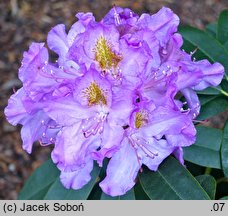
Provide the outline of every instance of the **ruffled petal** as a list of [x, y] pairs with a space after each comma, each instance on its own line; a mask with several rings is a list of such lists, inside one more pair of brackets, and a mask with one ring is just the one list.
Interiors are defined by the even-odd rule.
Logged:
[[203, 76], [203, 72], [196, 67], [192, 67], [193, 63], [190, 55], [181, 50], [181, 47], [183, 43], [183, 40], [181, 35], [177, 33], [175, 33], [171, 38], [168, 43], [168, 44], [167, 48], [162, 50], [161, 54], [163, 63], [160, 67], [160, 69], [164, 71], [167, 74], [177, 73], [177, 79], [175, 83], [176, 86], [178, 90], [180, 90], [187, 87], [191, 87], [198, 84], [201, 80]]
[[94, 22], [95, 20], [95, 18], [91, 12], [83, 13], [84, 12], [80, 12], [76, 14], [76, 16], [79, 20], [79, 22], [81, 22], [85, 27], [89, 25], [88, 24], [91, 22]]
[[[114, 7], [105, 15], [101, 22], [108, 25], [112, 25], [114, 24], [118, 26], [121, 25], [128, 25], [133, 26], [136, 22], [138, 18], [138, 15], [133, 11], [127, 8], [115, 7]], [[128, 26], [124, 26], [125, 30], [127, 27]]]
[[174, 151], [173, 153], [174, 155], [179, 161], [182, 165], [184, 165], [184, 161], [183, 154], [184, 156], [183, 148], [181, 147], [177, 147]]
[[100, 143], [100, 138], [96, 139], [95, 137], [91, 137], [88, 139], [84, 137], [81, 128], [81, 123], [78, 123], [71, 126], [62, 128], [62, 129], [58, 134], [56, 138], [55, 146], [53, 150], [51, 155], [53, 162], [57, 164], [57, 166], [61, 171], [70, 172], [74, 171], [78, 169], [86, 164], [86, 156], [90, 155], [92, 151], [94, 151], [99, 147]]
[[134, 41], [137, 39], [133, 38], [127, 38], [128, 34], [125, 38], [120, 40], [120, 47], [123, 57], [122, 61], [119, 63], [119, 67], [120, 67], [124, 77], [128, 80], [132, 82], [137, 81], [136, 77], [141, 76], [142, 76], [142, 72], [146, 66], [149, 59], [154, 59], [154, 57], [152, 56], [148, 46], [146, 43], [142, 43], [140, 40]]
[[195, 85], [193, 89], [196, 90], [202, 90], [210, 86], [215, 86], [219, 85], [224, 75], [224, 68], [220, 63], [216, 63], [212, 64], [207, 60], [203, 60], [201, 61], [195, 62], [195, 66], [201, 70], [203, 74], [203, 76], [201, 81], [199, 84]]
[[81, 188], [89, 182], [91, 178], [90, 174], [93, 168], [93, 160], [89, 159], [88, 159], [84, 165], [77, 170], [72, 172], [67, 172], [61, 171], [60, 178], [61, 183], [62, 183], [65, 188], [69, 189], [71, 188], [76, 190]]
[[58, 123], [63, 126], [68, 126], [78, 122], [84, 119], [90, 118], [90, 117], [96, 115], [95, 110], [93, 107], [89, 108], [86, 108], [82, 106], [77, 102], [75, 100], [72, 96], [68, 96], [63, 98], [59, 98], [51, 101], [44, 102], [44, 110], [48, 116], [54, 120]]
[[47, 41], [49, 48], [59, 55], [60, 58], [63, 59], [64, 59], [66, 54], [68, 51], [69, 47], [67, 39], [67, 35], [65, 29], [65, 25], [61, 24], [59, 24], [51, 29], [51, 30], [48, 34]]
[[188, 127], [183, 129], [179, 134], [170, 134], [166, 135], [166, 139], [168, 143], [172, 146], [178, 147], [179, 146], [189, 146], [193, 144], [196, 140], [196, 130], [193, 124], [189, 124], [189, 126]]
[[123, 140], [124, 130], [121, 126], [110, 125], [106, 124], [104, 127], [104, 130], [102, 134], [102, 143], [100, 147], [100, 150], [93, 153], [93, 157], [95, 161], [96, 159], [98, 163], [101, 167], [102, 165], [103, 160], [105, 157], [110, 158], [111, 158], [115, 152], [119, 150], [122, 140]]
[[144, 154], [143, 160], [143, 164], [144, 164], [151, 170], [155, 171], [159, 168], [158, 167], [166, 157], [167, 157], [173, 152], [174, 148], [168, 144], [166, 140], [160, 139], [162, 140], [157, 140], [153, 138], [151, 138], [147, 140], [150, 141], [150, 144], [144, 145], [144, 147], [152, 152], [157, 153], [157, 155], [153, 157], [155, 158], [148, 157], [145, 155]]
[[45, 134], [43, 133], [45, 133], [47, 129], [47, 125], [44, 125], [43, 122], [48, 120], [50, 118], [42, 111], [40, 111], [33, 115], [28, 115], [24, 124], [23, 122], [23, 126], [21, 130], [21, 136], [23, 143], [22, 145], [23, 149], [30, 153], [32, 152], [32, 147], [34, 142], [41, 139]]
[[133, 109], [134, 109], [133, 100], [133, 95], [132, 91], [125, 89], [123, 85], [123, 89], [121, 88], [120, 88], [116, 91], [114, 90], [112, 97], [113, 98], [112, 103], [109, 114], [109, 118], [110, 122], [112, 122], [117, 125], [122, 126], [129, 124], [129, 118]]
[[26, 95], [24, 89], [22, 88], [20, 88], [17, 92], [12, 95], [8, 101], [8, 104], [4, 111], [6, 117], [9, 122], [13, 125], [22, 124], [26, 122], [28, 114], [25, 109], [22, 102], [22, 98]]
[[[161, 106], [152, 111], [151, 114], [151, 118], [149, 119], [149, 123], [145, 128], [145, 132], [149, 131], [150, 129], [150, 135], [155, 136], [161, 136], [167, 134], [178, 134], [185, 128], [190, 126], [191, 122], [192, 122], [190, 117], [186, 114], [179, 112], [181, 111], [176, 111], [170, 108], [166, 107], [161, 107]], [[144, 131], [144, 128], [140, 129]]]
[[54, 80], [51, 74], [51, 71], [49, 71], [49, 74], [45, 73], [44, 68], [47, 66], [48, 62], [48, 52], [46, 48], [44, 47], [44, 43], [32, 43], [30, 47], [28, 52], [25, 52], [23, 57], [21, 69], [20, 67], [19, 72], [19, 77], [22, 82], [23, 82], [23, 86], [25, 90], [31, 99], [37, 101], [41, 99], [45, 93], [49, 92], [55, 88], [57, 83], [55, 79]]
[[135, 179], [139, 170], [141, 166], [141, 164], [139, 164], [137, 160], [137, 156], [134, 150], [128, 142], [126, 138], [122, 144], [122, 146], [120, 150], [116, 153], [114, 155], [111, 159], [108, 165], [106, 173], [108, 173], [107, 174], [104, 180], [99, 184], [103, 191], [107, 194], [111, 196], [114, 196], [123, 195], [135, 185]]
[[[177, 79], [177, 75], [178, 74], [174, 73], [169, 76], [161, 77], [160, 79], [156, 79], [152, 73], [151, 75], [152, 79], [146, 80], [142, 86], [139, 92], [143, 95], [142, 96], [151, 100], [157, 105], [155, 106], [164, 106], [175, 107], [174, 98], [178, 91], [176, 84]], [[156, 74], [159, 76], [159, 73]]]
[[193, 119], [195, 118], [199, 115], [200, 111], [200, 102], [198, 96], [195, 91], [194, 91], [190, 88], [186, 88], [181, 91], [185, 98], [187, 102], [187, 104], [190, 110], [189, 115], [191, 115]]
[[[21, 66], [19, 70], [19, 77], [20, 79], [23, 83], [27, 81], [33, 77], [34, 76], [34, 72], [30, 69], [37, 69], [41, 64], [46, 62], [47, 60], [48, 62], [48, 53], [46, 49], [44, 47], [44, 43], [32, 43], [29, 48], [29, 50], [28, 52], [24, 52]], [[31, 73], [28, 72], [28, 70], [31, 70]]]
[[115, 27], [116, 26], [109, 25], [111, 26], [106, 26], [99, 23], [90, 23], [87, 27], [85, 32], [84, 32], [76, 37], [74, 42], [69, 50], [68, 57], [68, 58], [73, 60], [79, 63], [80, 64], [85, 64], [88, 70], [92, 64], [96, 63], [97, 69], [100, 69], [99, 62], [96, 62], [95, 57], [96, 42], [102, 37], [109, 43], [108, 45], [113, 49], [111, 50], [117, 54], [119, 53], [119, 33]]
[[86, 26], [91, 22], [94, 22], [95, 20], [95, 19], [92, 13], [88, 12], [89, 13], [85, 13], [79, 12], [81, 13], [76, 14], [76, 16], [79, 20], [71, 26], [71, 27], [68, 33], [67, 38], [67, 39], [69, 46], [72, 46], [73, 42], [74, 44], [75, 39], [79, 34], [84, 32], [86, 30]]
[[160, 42], [161, 47], [165, 47], [172, 34], [176, 32], [179, 24], [179, 18], [176, 14], [175, 15], [171, 9], [164, 7], [155, 14], [151, 16], [149, 14], [145, 14], [141, 15], [138, 21], [138, 26], [144, 28], [148, 28], [152, 30], [153, 31]]
[[43, 105], [39, 103], [36, 103], [29, 98], [23, 88], [20, 88], [9, 100], [8, 105], [5, 109], [5, 114], [7, 119], [11, 124], [15, 125], [19, 124], [23, 125], [21, 131], [21, 135], [23, 143], [22, 147], [29, 153], [33, 152], [32, 151], [32, 147], [34, 142], [38, 140], [44, 144], [51, 144], [53, 143], [58, 132], [59, 128], [54, 121], [49, 118], [42, 110]]

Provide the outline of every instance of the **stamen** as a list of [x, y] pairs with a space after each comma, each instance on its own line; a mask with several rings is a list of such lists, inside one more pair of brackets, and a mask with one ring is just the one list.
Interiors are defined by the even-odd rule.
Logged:
[[46, 63], [45, 66], [46, 64], [45, 68], [44, 65], [40, 70], [40, 67], [38, 67], [38, 73], [42, 76], [46, 78], [53, 79], [58, 83], [60, 83], [64, 80], [66, 79], [64, 78], [54, 76], [55, 74], [51, 69], [49, 74], [48, 72], [47, 74], [48, 69]]
[[101, 103], [101, 104], [106, 105], [107, 105], [107, 101], [105, 95], [105, 91], [102, 89], [100, 87], [96, 82], [92, 82], [89, 87], [88, 87], [81, 92], [84, 94], [88, 101], [88, 106], [97, 105]]
[[198, 47], [196, 47], [192, 52], [191, 50], [190, 55], [194, 55], [198, 49]]
[[143, 137], [137, 138], [139, 137], [135, 137], [129, 136], [131, 137], [128, 137], [130, 143], [134, 150], [136, 154], [137, 160], [139, 164], [140, 165], [141, 165], [140, 162], [141, 159], [139, 155], [138, 154], [138, 150], [142, 150], [143, 152], [146, 156], [147, 157], [151, 157], [149, 158], [154, 159], [157, 155], [158, 157], [158, 153], [155, 153], [151, 151], [147, 145], [151, 144], [148, 142], [150, 141], [146, 141]]
[[137, 129], [143, 126], [148, 123], [148, 113], [144, 110], [140, 110], [140, 111], [136, 113], [135, 118], [135, 126]]
[[135, 152], [135, 153], [137, 160], [138, 163], [140, 167], [141, 166], [141, 162], [140, 164], [141, 159], [138, 154], [136, 145], [135, 145], [133, 140], [130, 136], [129, 139], [129, 141]]
[[113, 4], [114, 13], [114, 17], [115, 23], [117, 26], [121, 24], [121, 20], [119, 15], [116, 10], [116, 6], [114, 5]]
[[[173, 71], [173, 70], [170, 65], [167, 65], [166, 68], [160, 68], [160, 67], [156, 70], [154, 72], [151, 78], [152, 78], [151, 82], [158, 81], [163, 81], [161, 80], [166, 79], [166, 77], [170, 75], [174, 72], [180, 72], [178, 71], [182, 68], [179, 67], [177, 71]], [[148, 84], [150, 85], [154, 85], [153, 84], [149, 82]]]
[[154, 159], [155, 156], [158, 156], [158, 153], [155, 153], [150, 150], [147, 146], [150, 145], [150, 142], [143, 138], [144, 137], [137, 138], [139, 137], [134, 137], [133, 139], [135, 144], [139, 147], [141, 148], [141, 149], [146, 155], [147, 156], [153, 159]]
[[101, 134], [102, 133], [104, 129], [104, 125], [107, 115], [107, 114], [102, 113], [96, 118], [91, 117], [90, 119], [85, 119], [82, 124], [82, 131], [85, 138], [87, 138], [91, 136], [92, 135], [96, 135], [97, 133]]
[[208, 119], [204, 120], [197, 120], [193, 119], [192, 121], [196, 123], [199, 123], [204, 124], [208, 122], [209, 120]]
[[100, 68], [104, 71], [105, 70], [109, 70], [112, 68], [116, 69], [116, 68], [118, 64], [122, 59], [122, 56], [116, 54], [112, 49], [112, 44], [111, 44], [102, 36], [97, 40], [94, 51], [95, 53], [95, 59], [99, 64]]

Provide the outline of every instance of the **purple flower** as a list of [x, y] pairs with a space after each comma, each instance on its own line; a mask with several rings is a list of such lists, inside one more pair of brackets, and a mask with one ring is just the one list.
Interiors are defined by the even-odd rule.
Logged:
[[42, 145], [54, 144], [55, 140], [55, 137], [59, 130], [58, 125], [44, 113], [42, 109], [43, 105], [41, 103], [32, 101], [28, 96], [25, 91], [23, 87], [16, 92], [16, 93], [11, 96], [9, 100], [8, 105], [5, 110], [5, 114], [9, 122], [13, 125], [21, 124], [23, 126], [21, 130], [21, 136], [23, 143], [22, 147], [29, 153], [33, 152], [32, 151], [32, 147], [34, 142], [39, 140]]
[[[76, 79], [75, 86], [73, 93], [63, 97], [59, 97], [54, 100], [45, 102], [45, 106], [44, 110], [47, 115], [63, 127], [57, 136], [54, 149], [52, 153], [52, 160], [56, 163], [58, 168], [64, 173], [78, 173], [79, 171], [84, 173], [88, 172], [87, 175], [88, 177], [92, 167], [88, 167], [86, 162], [95, 159], [99, 162], [100, 166], [104, 157], [111, 157], [116, 150], [119, 149], [120, 142], [123, 138], [124, 130], [122, 126], [126, 124], [132, 108], [131, 97], [131, 92], [125, 90], [121, 91], [112, 87], [110, 82], [100, 75], [98, 71], [92, 68], [88, 71], [85, 71], [84, 75]], [[64, 178], [64, 184], [68, 184], [67, 179]], [[75, 190], [74, 184], [73, 182], [72, 186]], [[100, 151], [96, 151], [99, 147]], [[66, 174], [62, 174], [63, 176], [68, 175]]]
[[[107, 176], [100, 184], [103, 191], [111, 196], [122, 195], [134, 186], [137, 174], [143, 163], [151, 170], [156, 171], [160, 163], [180, 146], [186, 146], [190, 143], [191, 144], [195, 141], [196, 132], [193, 125], [190, 117], [186, 113], [182, 113], [174, 110], [169, 107], [157, 107], [151, 102], [140, 102], [139, 105], [132, 113], [129, 126], [125, 131], [125, 137], [121, 144], [121, 148], [111, 159], [107, 168]], [[189, 137], [194, 139], [187, 140], [189, 143], [183, 142], [175, 142], [175, 137], [182, 136], [185, 131]]]
[[[104, 192], [112, 196], [123, 195], [135, 185], [135, 180], [139, 171], [143, 171], [142, 165], [147, 166], [150, 170], [155, 171], [166, 157], [172, 154], [184, 165], [182, 147], [193, 145], [196, 138], [196, 132], [193, 121], [200, 112], [200, 103], [195, 90], [202, 90], [210, 86], [215, 86], [220, 83], [224, 73], [224, 67], [218, 63], [211, 64], [207, 60], [193, 61], [192, 55], [180, 50], [183, 43], [181, 35], [177, 33], [180, 18], [168, 8], [163, 8], [154, 15], [144, 14], [139, 16], [129, 9], [114, 7], [100, 22], [96, 22], [91, 13], [79, 13], [75, 16], [78, 18], [67, 33], [64, 25], [60, 24], [51, 29], [47, 38], [47, 46], [59, 56], [55, 62], [49, 62], [48, 51], [43, 43], [32, 43], [28, 51], [24, 53], [21, 67], [19, 71], [19, 78], [24, 86], [12, 95], [5, 110], [6, 117], [12, 125], [22, 124], [21, 134], [24, 149], [31, 154], [33, 142], [38, 141], [43, 145], [54, 144], [51, 156], [53, 161], [61, 172], [60, 179], [63, 185], [67, 188], [80, 189], [92, 179], [90, 175], [95, 160], [101, 167], [105, 158], [111, 159], [108, 164], [105, 178], [100, 182], [100, 186]], [[185, 101], [181, 101], [177, 95], [182, 95]]]

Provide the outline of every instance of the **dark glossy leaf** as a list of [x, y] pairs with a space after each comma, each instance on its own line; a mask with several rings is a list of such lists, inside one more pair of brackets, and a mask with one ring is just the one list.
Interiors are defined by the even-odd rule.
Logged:
[[39, 199], [60, 199], [58, 200], [65, 199], [87, 199], [92, 189], [95, 184], [100, 171], [100, 169], [96, 164], [91, 174], [92, 178], [88, 184], [81, 189], [79, 190], [68, 190], [63, 187], [59, 180], [60, 171], [58, 170], [51, 160], [48, 160], [48, 161], [44, 163], [36, 170], [34, 172], [28, 180], [20, 193], [18, 198], [21, 199], [25, 200], [34, 199], [38, 200]]
[[150, 199], [145, 192], [142, 187], [139, 181], [137, 181], [136, 186], [135, 184], [134, 189], [136, 200], [150, 200]]
[[218, 129], [200, 126], [196, 126], [197, 132], [197, 136], [196, 143], [189, 147], [184, 148], [184, 159], [193, 163], [203, 166], [220, 169], [221, 167], [220, 154], [220, 150], [222, 138], [222, 131]]
[[228, 177], [228, 119], [227, 121], [224, 128], [222, 144], [221, 151], [221, 155], [222, 165], [223, 171], [225, 176]]
[[223, 45], [224, 47], [227, 51], [228, 53], [228, 41], [226, 41]]
[[228, 60], [227, 62], [228, 56], [228, 51], [223, 47], [221, 43], [220, 43], [214, 38], [210, 36], [210, 35], [203, 31], [189, 26], [185, 26], [187, 27], [181, 27], [179, 30], [183, 37], [185, 41], [187, 41], [192, 44], [196, 47], [207, 56], [214, 62], [220, 62], [225, 68], [226, 74], [228, 74]]
[[27, 181], [19, 194], [18, 200], [19, 199], [27, 200], [32, 199], [42, 199], [45, 193], [45, 192], [50, 186], [58, 177], [60, 173], [59, 171], [50, 159], [44, 163], [38, 168], [37, 168]]
[[[198, 47], [194, 45], [193, 44], [186, 40], [184, 40], [184, 42], [182, 46], [182, 50], [183, 50], [187, 53], [189, 53], [193, 51]], [[212, 60], [199, 49], [197, 49], [197, 50], [192, 56], [192, 57], [198, 59], [196, 60], [201, 60], [207, 58], [208, 58], [209, 61], [212, 62], [214, 61]]]
[[98, 181], [95, 186], [93, 188], [90, 194], [89, 195], [88, 200], [100, 200], [102, 192], [102, 191], [100, 187]]
[[104, 193], [102, 193], [101, 198], [101, 200], [135, 200], [135, 196], [134, 189], [133, 187], [132, 189], [128, 191], [125, 195], [121, 196], [117, 196], [113, 197], [108, 195]]
[[200, 102], [201, 106], [202, 106], [207, 103], [215, 99], [216, 98], [218, 97], [215, 95], [198, 95]]
[[195, 177], [196, 179], [204, 189], [212, 200], [216, 199], [215, 198], [216, 188], [216, 181], [213, 176], [209, 175], [200, 175]]
[[216, 38], [217, 34], [217, 23], [211, 23], [207, 25], [205, 30], [207, 30], [205, 31], [213, 37]]
[[218, 24], [218, 28], [217, 37], [219, 41], [223, 44], [228, 40], [228, 10], [225, 10], [221, 12], [219, 16]]
[[221, 198], [219, 199], [221, 200], [228, 200], [228, 196], [226, 196]]
[[172, 157], [169, 157], [162, 163], [157, 171], [153, 172], [147, 169], [144, 169], [144, 172], [139, 175], [139, 179], [143, 189], [147, 195], [150, 199], [165, 200], [200, 200], [211, 199], [195, 178], [191, 174], [188, 170], [183, 167], [177, 160]]
[[68, 190], [65, 188], [63, 186], [58, 177], [56, 180], [49, 189], [46, 194], [44, 198], [44, 199], [49, 200], [86, 200], [89, 196], [89, 195], [93, 188], [96, 183], [97, 179], [98, 176], [100, 172], [100, 168], [96, 165], [95, 165], [92, 172], [91, 173], [91, 178], [90, 182], [85, 185], [82, 189], [78, 190], [74, 190], [72, 189]]
[[225, 90], [223, 91], [228, 92], [228, 80], [224, 79], [223, 79], [220, 85], [221, 85], [222, 90]]
[[197, 94], [208, 95], [220, 95], [221, 94], [220, 89], [222, 87], [218, 86], [216, 88], [210, 87], [206, 88], [206, 89], [201, 91], [197, 91]]
[[216, 115], [222, 112], [227, 110], [228, 108], [228, 98], [224, 96], [219, 96], [201, 106], [200, 114], [197, 118], [197, 119], [202, 120], [204, 120]]

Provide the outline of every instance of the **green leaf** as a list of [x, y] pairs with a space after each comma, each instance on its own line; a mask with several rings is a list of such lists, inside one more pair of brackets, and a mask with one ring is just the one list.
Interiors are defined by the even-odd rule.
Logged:
[[101, 198], [101, 200], [135, 200], [135, 196], [134, 189], [133, 187], [132, 189], [128, 191], [125, 195], [121, 196], [117, 196], [113, 197], [108, 195], [104, 193], [102, 193]]
[[138, 180], [136, 184], [134, 187], [134, 189], [136, 200], [150, 200], [150, 199], [145, 192], [142, 187], [142, 186]]
[[197, 94], [204, 95], [219, 95], [222, 93], [220, 91], [221, 87], [219, 86], [215, 87], [217, 88], [210, 87], [206, 88], [206, 89], [201, 91], [197, 91]]
[[215, 198], [216, 188], [216, 181], [213, 176], [209, 175], [200, 175], [195, 177], [196, 179], [204, 189], [212, 200], [216, 199]]
[[211, 23], [207, 25], [205, 30], [207, 30], [205, 31], [213, 37], [216, 38], [217, 32], [217, 23]]
[[82, 189], [78, 190], [69, 189], [64, 188], [59, 179], [58, 177], [56, 180], [49, 189], [46, 194], [44, 198], [46, 200], [86, 200], [89, 196], [89, 195], [93, 188], [96, 183], [97, 179], [98, 176], [100, 172], [100, 168], [96, 165], [95, 165], [92, 172], [91, 173], [91, 179]]
[[64, 188], [60, 182], [59, 178], [60, 172], [56, 167], [54, 163], [50, 159], [44, 163], [38, 168], [36, 169], [27, 181], [20, 193], [18, 199], [25, 200], [29, 200], [34, 199], [32, 200], [47, 199], [57, 199], [61, 200], [66, 199], [70, 200], [71, 199], [87, 199], [92, 189], [95, 184], [100, 171], [100, 169], [96, 164], [91, 174], [91, 179], [89, 183], [79, 190], [68, 190]]
[[218, 97], [215, 95], [198, 95], [200, 102], [201, 106], [202, 106], [215, 99], [216, 98]]
[[223, 132], [223, 137], [221, 149], [221, 155], [222, 165], [223, 171], [225, 176], [228, 177], [228, 121], [227, 119]]
[[99, 182], [97, 182], [93, 188], [90, 194], [89, 193], [89, 198], [88, 196], [87, 200], [100, 200], [100, 199], [102, 192], [101, 188], [99, 186]]
[[221, 144], [222, 136], [222, 131], [218, 129], [200, 126], [196, 126], [197, 132], [197, 139], [195, 144], [191, 146], [184, 149], [185, 155], [185, 159], [199, 165], [217, 168], [220, 168], [220, 158], [219, 154]]
[[[182, 48], [185, 52], [189, 53], [195, 50], [196, 48], [196, 46], [189, 42], [190, 41], [184, 40], [184, 42], [182, 46]], [[201, 60], [206, 58], [210, 58], [202, 52], [200, 51], [202, 50], [198, 49], [197, 50], [192, 56], [192, 57], [198, 59], [196, 60]], [[210, 59], [209, 60], [210, 62], [214, 62]]]
[[218, 129], [200, 126], [196, 126], [197, 132], [197, 136], [196, 143], [189, 147], [184, 148], [184, 159], [193, 163], [203, 166], [220, 169], [221, 167], [220, 154], [220, 149], [222, 138], [222, 131]]
[[153, 172], [147, 169], [144, 169], [144, 172], [139, 175], [139, 179], [144, 190], [150, 199], [167, 200], [204, 200], [211, 199], [195, 178], [191, 174], [188, 170], [183, 167], [177, 160], [172, 157], [168, 157], [160, 166], [156, 172]]
[[221, 93], [220, 89], [222, 88], [219, 86], [215, 87], [217, 88], [210, 87], [206, 88], [206, 89], [201, 91], [197, 91], [197, 94], [204, 95], [220, 95]]
[[226, 41], [223, 45], [224, 47], [227, 51], [228, 53], [228, 41]]
[[196, 118], [199, 120], [204, 120], [214, 116], [228, 109], [228, 98], [223, 96], [219, 96], [215, 98], [206, 103], [201, 106], [200, 115]]
[[210, 36], [210, 35], [203, 31], [189, 26], [185, 26], [187, 27], [180, 27], [179, 30], [183, 37], [185, 41], [187, 41], [192, 44], [196, 47], [198, 47], [200, 51], [204, 53], [208, 58], [214, 62], [220, 62], [224, 67], [227, 75], [228, 73], [228, 60], [227, 62], [228, 56], [228, 51], [223, 47], [221, 43], [214, 38]]
[[221, 12], [219, 16], [218, 24], [218, 28], [217, 37], [219, 41], [223, 44], [228, 40], [228, 10], [225, 10]]
[[228, 80], [224, 79], [223, 79], [220, 85], [221, 85], [223, 91], [224, 90], [226, 92], [228, 92]]
[[59, 171], [50, 159], [44, 163], [38, 168], [37, 168], [27, 181], [19, 194], [19, 195], [18, 199], [22, 200], [37, 199], [42, 199], [43, 195], [44, 197], [45, 192], [56, 179], [57, 178], [58, 178], [60, 173]]
[[225, 197], [220, 198], [220, 200], [228, 200], [228, 196], [223, 196]]

